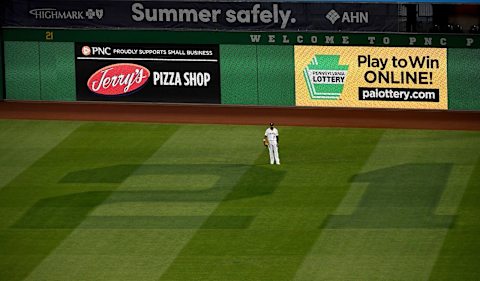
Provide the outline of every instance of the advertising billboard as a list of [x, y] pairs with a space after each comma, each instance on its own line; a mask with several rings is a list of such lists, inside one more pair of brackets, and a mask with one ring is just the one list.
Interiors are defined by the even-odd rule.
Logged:
[[377, 108], [428, 109], [448, 109], [447, 76], [447, 48], [367, 47], [311, 46], [295, 46], [295, 96], [297, 106], [344, 107]]
[[5, 5], [5, 13], [4, 26], [13, 27], [71, 27], [124, 28], [198, 30], [284, 30], [297, 31], [301, 30], [358, 31], [398, 31], [399, 11], [398, 4], [390, 3], [379, 4], [365, 3], [304, 3], [245, 2], [237, 1], [233, 2], [201, 1], [134, 1], [116, 0], [106, 1], [80, 0], [62, 1], [40, 0], [8, 0]]
[[217, 104], [221, 103], [219, 68], [219, 50], [218, 45], [177, 45], [141, 44], [75, 43], [76, 85], [77, 101], [117, 101], [150, 102], [185, 103], [202, 103]]

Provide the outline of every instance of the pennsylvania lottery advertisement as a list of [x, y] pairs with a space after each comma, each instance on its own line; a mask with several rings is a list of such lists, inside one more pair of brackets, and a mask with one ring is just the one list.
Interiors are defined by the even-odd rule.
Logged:
[[344, 107], [421, 109], [448, 109], [447, 76], [447, 49], [443, 48], [372, 47], [303, 46], [295, 46], [295, 76], [296, 106]]

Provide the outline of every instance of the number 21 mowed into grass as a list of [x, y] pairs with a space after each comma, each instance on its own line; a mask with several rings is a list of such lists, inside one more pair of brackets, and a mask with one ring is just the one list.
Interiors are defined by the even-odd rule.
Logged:
[[0, 280], [272, 280], [480, 280], [480, 269], [480, 132], [419, 130], [288, 127], [279, 126], [281, 165], [270, 165], [268, 153], [262, 142], [265, 127], [259, 126], [152, 124], [128, 123], [2, 120], [0, 126]]

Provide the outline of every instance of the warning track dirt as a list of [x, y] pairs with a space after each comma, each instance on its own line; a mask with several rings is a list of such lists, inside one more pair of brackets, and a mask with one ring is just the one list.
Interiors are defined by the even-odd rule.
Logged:
[[201, 105], [182, 105], [147, 103], [136, 104], [122, 103], [61, 102], [25, 102], [1, 101], [0, 106], [0, 118], [5, 119], [73, 120], [98, 121], [139, 122], [215, 124], [265, 125], [272, 121], [282, 126], [345, 127], [372, 128], [396, 128], [462, 130], [480, 130], [480, 112], [464, 111], [410, 110], [372, 109], [322, 108], [290, 107], [237, 106]]

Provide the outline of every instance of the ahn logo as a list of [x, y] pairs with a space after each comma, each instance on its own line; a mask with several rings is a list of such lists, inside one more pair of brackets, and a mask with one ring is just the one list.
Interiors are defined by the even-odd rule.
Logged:
[[336, 11], [333, 9], [326, 14], [325, 18], [331, 22], [331, 24], [335, 24], [339, 19], [341, 19], [341, 23], [368, 23], [369, 21], [369, 16], [368, 12], [362, 12], [358, 11], [352, 12], [345, 12], [341, 15]]
[[91, 92], [101, 95], [108, 96], [117, 96], [129, 94], [139, 89], [146, 84], [150, 75], [150, 71], [143, 66], [129, 63], [119, 63], [106, 66], [93, 73], [86, 83]]

